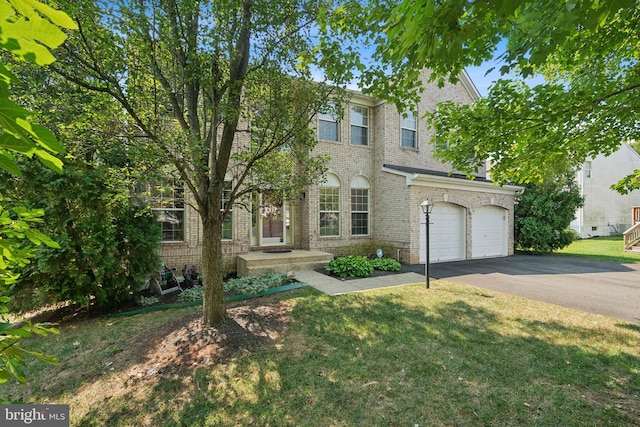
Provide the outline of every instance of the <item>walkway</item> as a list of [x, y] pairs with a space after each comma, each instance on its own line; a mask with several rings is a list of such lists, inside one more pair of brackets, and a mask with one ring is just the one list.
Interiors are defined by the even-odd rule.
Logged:
[[380, 288], [423, 282], [425, 281], [425, 276], [413, 272], [396, 274], [392, 274], [384, 276], [372, 277], [360, 279], [342, 280], [311, 270], [304, 270], [295, 272], [295, 278], [300, 281], [306, 283], [310, 286], [326, 294], [333, 295], [337, 295]]

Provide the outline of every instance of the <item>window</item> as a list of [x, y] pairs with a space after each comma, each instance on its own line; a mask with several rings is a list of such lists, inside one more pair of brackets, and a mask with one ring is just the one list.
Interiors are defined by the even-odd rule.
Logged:
[[368, 144], [368, 129], [369, 125], [368, 108], [357, 106], [351, 106], [350, 112], [351, 128], [351, 144], [367, 146]]
[[[401, 118], [401, 146], [406, 147], [417, 148], [417, 120], [416, 115], [410, 111], [406, 111]], [[406, 118], [403, 116], [406, 115]]]
[[318, 138], [322, 140], [339, 142], [339, 128], [338, 117], [334, 110], [335, 106], [331, 105], [330, 110], [326, 112], [320, 112], [318, 115]]
[[369, 235], [369, 185], [367, 179], [361, 176], [358, 176], [353, 179], [351, 183], [351, 234], [355, 236]]
[[338, 178], [334, 175], [329, 174], [326, 178], [326, 182], [320, 185], [319, 192], [319, 220], [320, 236], [325, 237], [340, 236], [340, 184]]
[[176, 180], [170, 180], [160, 184], [147, 184], [147, 190], [149, 203], [152, 209], [158, 213], [158, 220], [162, 225], [162, 241], [166, 242], [173, 241], [184, 241], [184, 221], [185, 207], [184, 186]]
[[590, 161], [586, 161], [584, 164], [584, 174], [585, 178], [591, 178], [592, 176], [592, 162]]
[[[231, 240], [233, 236], [232, 208], [226, 216], [223, 221], [221, 235], [222, 240]], [[224, 185], [222, 198], [221, 203], [221, 211], [225, 210], [230, 200], [230, 194], [232, 190], [232, 181], [225, 181]]]

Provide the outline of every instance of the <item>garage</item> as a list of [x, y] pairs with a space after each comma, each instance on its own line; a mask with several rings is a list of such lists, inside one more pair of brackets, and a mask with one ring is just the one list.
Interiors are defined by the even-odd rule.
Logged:
[[[465, 222], [466, 212], [465, 208], [454, 204], [453, 203], [435, 203], [432, 213], [430, 215], [430, 262], [439, 262], [460, 260], [465, 259], [465, 232], [466, 226]], [[426, 238], [425, 219], [423, 214], [420, 229], [420, 263], [425, 263], [426, 247]]]
[[472, 215], [472, 239], [471, 246], [472, 258], [481, 258], [507, 256], [508, 254], [507, 210], [497, 206], [481, 206], [473, 210]]

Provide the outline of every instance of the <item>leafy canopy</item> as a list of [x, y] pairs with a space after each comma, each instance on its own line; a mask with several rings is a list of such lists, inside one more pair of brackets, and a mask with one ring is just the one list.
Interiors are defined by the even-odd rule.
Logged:
[[640, 46], [637, 42], [640, 8], [635, 0], [602, 1], [598, 0], [501, 0], [488, 2], [455, 0], [424, 0], [395, 2], [384, 0], [373, 0], [366, 7], [354, 1], [352, 22], [361, 21], [357, 28], [374, 47], [374, 64], [363, 72], [364, 83], [369, 83], [369, 92], [400, 102], [412, 99], [406, 95], [420, 91], [415, 82], [416, 72], [424, 68], [432, 69], [431, 79], [443, 84], [458, 80], [465, 67], [479, 65], [495, 56], [499, 45], [505, 41], [505, 50], [499, 56], [501, 73], [515, 75], [518, 80], [537, 74], [544, 76], [546, 84], [531, 88], [520, 81], [504, 79], [493, 85], [487, 98], [477, 100], [471, 107], [445, 103], [428, 117], [436, 135], [437, 155], [458, 170], [473, 174], [487, 158], [493, 160], [492, 179], [498, 182], [538, 182], [577, 166], [588, 156], [612, 153], [623, 142], [639, 139], [637, 101], [640, 97]]

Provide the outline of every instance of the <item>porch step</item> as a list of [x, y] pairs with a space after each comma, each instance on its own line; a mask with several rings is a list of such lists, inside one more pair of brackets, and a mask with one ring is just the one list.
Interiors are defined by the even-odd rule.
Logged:
[[283, 272], [305, 270], [313, 270], [322, 268], [333, 259], [333, 254], [319, 251], [292, 250], [288, 252], [269, 253], [262, 251], [251, 252], [237, 256], [237, 272], [238, 276], [256, 276], [268, 272]]

